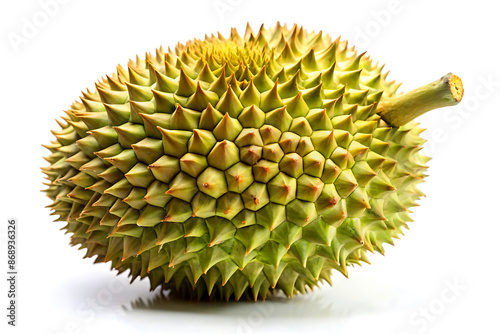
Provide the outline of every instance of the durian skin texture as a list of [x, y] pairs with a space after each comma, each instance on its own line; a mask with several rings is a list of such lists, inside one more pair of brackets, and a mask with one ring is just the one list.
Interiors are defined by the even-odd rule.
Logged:
[[306, 292], [324, 281], [331, 283], [332, 269], [347, 275], [347, 267], [367, 261], [367, 252], [384, 253], [383, 244], [393, 244], [410, 222], [409, 210], [423, 194], [415, 187], [424, 180], [427, 159], [419, 153], [424, 140], [418, 136], [423, 131], [414, 121], [400, 127], [390, 127], [377, 113], [377, 101], [394, 95], [399, 85], [387, 79], [380, 66], [342, 41], [321, 33], [309, 32], [295, 25], [291, 29], [278, 24], [273, 28], [254, 31], [248, 26], [243, 38], [233, 29], [228, 39], [221, 35], [192, 40], [165, 52], [162, 48], [128, 63], [128, 69], [118, 66], [116, 72], [99, 80], [94, 91], [88, 90], [67, 110], [59, 123], [61, 129], [53, 132], [56, 139], [46, 146], [52, 152], [46, 159], [50, 165], [42, 168], [48, 179], [46, 193], [53, 202], [50, 207], [71, 237], [70, 243], [86, 250], [86, 257], [94, 257], [96, 262], [107, 262], [120, 273], [127, 271], [132, 280], [149, 278], [152, 289], [159, 287], [185, 297], [217, 299], [262, 299], [281, 290], [288, 296]]

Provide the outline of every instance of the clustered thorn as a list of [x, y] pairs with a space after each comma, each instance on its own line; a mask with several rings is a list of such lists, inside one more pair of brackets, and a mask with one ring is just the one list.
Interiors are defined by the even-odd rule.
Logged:
[[387, 80], [387, 74], [364, 53], [359, 54], [343, 40], [334, 40], [322, 33], [309, 32], [296, 25], [290, 28], [278, 24], [273, 28], [254, 31], [248, 26], [243, 38], [233, 29], [229, 37], [209, 35], [203, 40], [195, 39], [165, 52], [162, 47], [137, 59], [96, 83], [96, 90], [83, 92], [81, 100], [72, 104], [59, 123], [61, 129], [53, 132], [56, 139], [46, 146], [51, 152], [46, 159], [50, 165], [42, 168], [49, 182], [45, 193], [54, 201], [50, 206], [71, 236], [71, 244], [86, 249], [86, 257], [94, 257], [96, 262], [109, 262], [119, 273], [127, 271], [132, 280], [149, 277], [152, 289], [160, 287], [187, 297], [219, 299], [262, 299], [281, 290], [288, 296], [308, 291], [323, 281], [330, 283], [332, 269], [347, 275], [347, 267], [367, 261], [366, 251], [384, 253], [383, 245], [402, 235], [410, 219], [409, 210], [423, 194], [415, 186], [424, 180], [428, 159], [419, 153], [424, 140], [418, 136], [422, 131], [414, 121], [402, 126], [390, 126], [377, 112], [377, 102], [394, 96], [399, 84]]

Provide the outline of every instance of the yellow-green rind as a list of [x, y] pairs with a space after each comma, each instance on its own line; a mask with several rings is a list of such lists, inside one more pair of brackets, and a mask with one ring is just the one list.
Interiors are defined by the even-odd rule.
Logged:
[[229, 38], [208, 36], [203, 40], [192, 40], [165, 53], [163, 49], [129, 62], [127, 70], [118, 65], [117, 72], [96, 82], [96, 91], [87, 90], [65, 113], [55, 140], [46, 146], [51, 152], [47, 160], [51, 166], [42, 168], [48, 179], [46, 194], [54, 201], [50, 207], [71, 237], [71, 244], [87, 250], [86, 257], [95, 257], [95, 262], [108, 262], [119, 272], [129, 271], [131, 279], [149, 277], [152, 290], [159, 286], [184, 296], [229, 299], [258, 299], [280, 290], [289, 296], [314, 288], [321, 281], [329, 282], [332, 268], [347, 276], [347, 266], [368, 262], [366, 251], [384, 253], [383, 245], [402, 234], [410, 219], [409, 210], [423, 194], [415, 186], [425, 178], [427, 158], [418, 153], [425, 141], [418, 136], [423, 130], [413, 122], [400, 127], [390, 127], [375, 111], [379, 99], [393, 96], [399, 85], [386, 80], [387, 74], [364, 54], [359, 54], [343, 40], [332, 41], [328, 35], [307, 31], [295, 25], [291, 29], [278, 25], [271, 29], [261, 28], [256, 34], [248, 26], [243, 38], [233, 29]]

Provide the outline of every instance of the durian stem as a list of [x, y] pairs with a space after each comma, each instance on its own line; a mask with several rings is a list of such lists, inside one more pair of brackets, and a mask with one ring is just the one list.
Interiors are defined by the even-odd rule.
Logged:
[[387, 99], [382, 99], [377, 106], [377, 113], [381, 116], [384, 121], [393, 126], [401, 126], [406, 124], [421, 115], [431, 110], [443, 107], [457, 105], [461, 100], [464, 92], [461, 79], [452, 73], [448, 74], [433, 82], [408, 92], [397, 95]]

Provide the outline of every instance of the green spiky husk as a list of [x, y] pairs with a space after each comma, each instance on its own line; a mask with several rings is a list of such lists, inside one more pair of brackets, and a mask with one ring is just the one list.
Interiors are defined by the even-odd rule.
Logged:
[[95, 257], [95, 262], [108, 262], [120, 273], [129, 270], [130, 279], [149, 277], [152, 290], [159, 286], [183, 295], [226, 299], [265, 298], [270, 293], [282, 291], [289, 296], [312, 289], [321, 281], [330, 282], [331, 270], [337, 270], [347, 276], [347, 266], [368, 262], [366, 251], [384, 253], [383, 245], [398, 237], [411, 219], [408, 214], [422, 194], [415, 186], [424, 180], [427, 159], [419, 153], [424, 140], [418, 136], [423, 130], [413, 122], [400, 127], [390, 127], [377, 113], [376, 104], [380, 99], [393, 97], [399, 85], [386, 81], [387, 75], [364, 54], [359, 55], [346, 42], [296, 27], [277, 26], [254, 33], [249, 26], [243, 38], [233, 29], [229, 38], [212, 36], [178, 45], [165, 53], [161, 47], [156, 53], [129, 62], [127, 71], [119, 65], [116, 72], [96, 83], [97, 90], [84, 92], [80, 102], [74, 102], [60, 123], [61, 130], [52, 132], [57, 137], [50, 145], [49, 167], [42, 168], [48, 179], [46, 194], [54, 201], [50, 206], [59, 221], [66, 221], [65, 230], [72, 235], [70, 244], [87, 250], [86, 257]]

